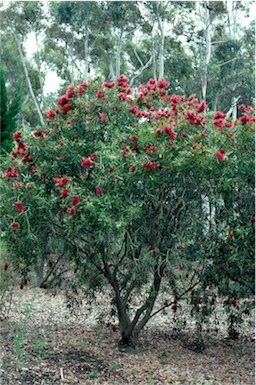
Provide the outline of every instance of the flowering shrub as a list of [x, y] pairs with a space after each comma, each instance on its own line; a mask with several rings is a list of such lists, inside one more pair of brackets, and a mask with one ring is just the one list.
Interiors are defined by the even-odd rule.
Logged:
[[[253, 293], [253, 173], [253, 132], [255, 120], [252, 107], [245, 107], [241, 118], [233, 122], [222, 112], [208, 113], [205, 101], [199, 102], [195, 96], [169, 95], [165, 88], [170, 85], [164, 78], [157, 81], [151, 79], [136, 90], [130, 89], [128, 77], [121, 75], [116, 82], [108, 83], [92, 82], [68, 87], [66, 93], [58, 98], [56, 107], [46, 111], [47, 126], [26, 137], [19, 131], [14, 134], [15, 148], [11, 153], [12, 158], [3, 173], [5, 197], [2, 201], [4, 236], [9, 248], [9, 259], [20, 272], [22, 289], [29, 273], [43, 260], [48, 261], [48, 277], [52, 274], [56, 284], [66, 279], [72, 287], [97, 287], [106, 282], [112, 287], [119, 322], [122, 345], [135, 344], [139, 333], [152, 315], [155, 301], [164, 281], [170, 289], [170, 303], [163, 305], [176, 313], [182, 300], [190, 291], [192, 305], [196, 311], [208, 308], [215, 288], [227, 298], [227, 307], [238, 307], [239, 299]], [[147, 299], [133, 314], [129, 312], [128, 306], [134, 293], [138, 294], [141, 290], [147, 290]], [[69, 269], [70, 275], [60, 275]]]

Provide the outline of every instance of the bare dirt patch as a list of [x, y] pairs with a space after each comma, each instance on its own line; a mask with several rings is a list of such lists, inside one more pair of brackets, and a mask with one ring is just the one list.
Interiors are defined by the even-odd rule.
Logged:
[[210, 333], [204, 333], [203, 343], [199, 343], [193, 331], [193, 326], [186, 323], [182, 332], [173, 328], [173, 313], [169, 311], [152, 319], [141, 335], [138, 349], [129, 353], [121, 353], [117, 346], [119, 335], [114, 319], [109, 319], [109, 326], [104, 323], [99, 326], [99, 309], [107, 312], [111, 309], [108, 295], [97, 297], [98, 306], [92, 306], [85, 301], [73, 316], [66, 307], [64, 297], [60, 295], [54, 297], [39, 289], [27, 289], [16, 293], [9, 317], [1, 323], [1, 369], [0, 373], [1, 385], [64, 385], [69, 384], [92, 385], [161, 385], [173, 384], [200, 385], [234, 385], [254, 383], [254, 343], [252, 338], [253, 326], [248, 320], [244, 332], [238, 340], [225, 339], [225, 330], [217, 337], [210, 329]]

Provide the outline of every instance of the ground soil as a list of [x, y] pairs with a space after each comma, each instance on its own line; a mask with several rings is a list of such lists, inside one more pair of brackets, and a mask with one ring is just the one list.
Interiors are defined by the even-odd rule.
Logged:
[[224, 326], [220, 326], [219, 335], [215, 334], [213, 326], [203, 331], [203, 341], [197, 338], [195, 325], [188, 323], [181, 314], [179, 323], [175, 322], [176, 315], [170, 310], [153, 318], [141, 334], [138, 349], [123, 353], [118, 348], [119, 333], [115, 318], [109, 318], [107, 323], [101, 321], [99, 314], [110, 311], [110, 302], [108, 296], [99, 296], [93, 306], [84, 301], [74, 315], [67, 309], [64, 298], [60, 295], [52, 296], [42, 289], [27, 289], [15, 292], [11, 309], [6, 319], [1, 322], [0, 385], [66, 385], [70, 384], [91, 385], [165, 385], [169, 384], [204, 385], [234, 385], [245, 384], [252, 385], [254, 381], [254, 345], [252, 320], [247, 320], [243, 331], [237, 340], [228, 339]]

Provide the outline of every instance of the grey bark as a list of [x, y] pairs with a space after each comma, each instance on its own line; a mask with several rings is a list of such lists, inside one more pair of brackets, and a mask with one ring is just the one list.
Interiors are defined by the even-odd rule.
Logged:
[[24, 55], [22, 49], [21, 44], [17, 37], [16, 38], [15, 34], [13, 35], [15, 40], [16, 41], [19, 54], [22, 64], [27, 82], [29, 88], [30, 94], [32, 98], [34, 103], [39, 117], [40, 123], [43, 127], [44, 123], [45, 125], [44, 121], [43, 116], [41, 112], [40, 108], [33, 90], [30, 78], [28, 72], [26, 64]]

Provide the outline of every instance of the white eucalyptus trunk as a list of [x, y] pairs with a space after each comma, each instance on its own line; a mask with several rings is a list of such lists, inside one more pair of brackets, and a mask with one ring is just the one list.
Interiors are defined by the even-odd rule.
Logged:
[[18, 38], [17, 38], [14, 33], [15, 42], [16, 41], [19, 54], [21, 60], [25, 75], [29, 90], [31, 96], [35, 106], [37, 112], [39, 117], [40, 123], [43, 126], [45, 124], [42, 113], [33, 90], [27, 67], [26, 65], [25, 58], [23, 53], [21, 44]]
[[205, 51], [203, 61], [203, 65], [202, 86], [201, 85], [202, 92], [202, 99], [206, 100], [207, 91], [208, 75], [208, 67], [210, 62], [211, 56], [211, 40], [212, 30], [211, 32], [212, 26], [211, 28], [210, 12], [208, 8], [209, 6], [209, 1], [204, 1], [204, 20], [205, 36], [204, 34]]
[[165, 39], [164, 30], [164, 23], [163, 21], [159, 19], [160, 40], [159, 49], [159, 79], [163, 78], [164, 76], [164, 43]]
[[84, 63], [85, 61], [84, 68], [84, 79], [87, 83], [88, 82], [89, 64], [89, 32], [87, 29], [84, 39]]

